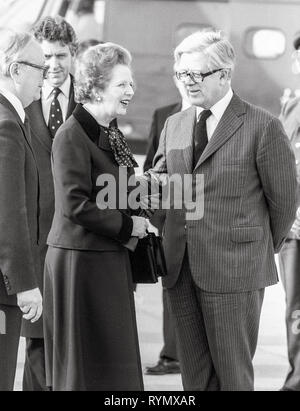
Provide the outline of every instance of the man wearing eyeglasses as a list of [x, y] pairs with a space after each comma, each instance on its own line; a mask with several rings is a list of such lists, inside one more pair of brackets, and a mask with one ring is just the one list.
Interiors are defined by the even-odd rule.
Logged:
[[277, 275], [274, 254], [279, 251], [293, 221], [296, 208], [296, 181], [295, 160], [288, 140], [279, 121], [269, 113], [242, 100], [231, 89], [231, 79], [235, 62], [235, 55], [232, 45], [219, 31], [196, 32], [187, 38], [175, 49], [175, 61], [177, 78], [182, 81], [193, 107], [167, 118], [152, 169], [146, 173], [144, 181], [148, 182], [150, 177], [158, 180], [163, 174], [184, 176], [192, 175], [195, 182], [201, 174], [205, 183], [192, 186], [192, 198], [201, 199], [204, 192], [204, 209], [202, 218], [192, 219], [186, 209], [167, 209], [164, 238], [168, 275], [163, 278], [175, 324], [184, 390], [213, 391], [254, 390], [254, 381], [252, 360], [256, 349], [260, 316], [265, 287], [277, 283]]
[[[73, 79], [70, 73], [73, 64], [77, 46], [77, 38], [72, 26], [61, 17], [47, 17], [40, 21], [34, 29], [34, 35], [42, 48], [47, 68], [47, 74], [41, 92], [39, 100], [30, 105], [26, 111], [30, 121], [33, 147], [39, 171], [40, 187], [40, 236], [39, 249], [41, 268], [39, 275], [39, 283], [42, 290], [43, 284], [43, 272], [45, 257], [47, 249], [46, 241], [51, 226], [54, 210], [54, 196], [53, 181], [51, 169], [51, 154], [52, 142], [59, 127], [72, 113], [75, 107]], [[41, 391], [46, 389], [44, 357], [43, 323], [42, 318], [35, 324], [23, 323], [22, 335], [26, 337], [26, 356], [23, 381], [23, 391]]]
[[6, 29], [0, 29], [0, 191], [0, 310], [4, 327], [0, 336], [0, 391], [13, 390], [22, 318], [22, 312], [24, 320], [32, 324], [39, 320], [42, 313], [42, 298], [37, 277], [39, 272], [38, 243], [38, 172], [31, 144], [30, 132], [24, 108], [39, 98], [43, 82], [44, 58], [41, 48], [31, 35], [24, 33], [19, 33]]

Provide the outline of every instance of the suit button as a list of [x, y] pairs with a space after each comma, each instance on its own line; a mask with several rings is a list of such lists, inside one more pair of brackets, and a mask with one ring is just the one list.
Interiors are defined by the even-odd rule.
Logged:
[[187, 225], [185, 223], [184, 227], [185, 231], [187, 229]]

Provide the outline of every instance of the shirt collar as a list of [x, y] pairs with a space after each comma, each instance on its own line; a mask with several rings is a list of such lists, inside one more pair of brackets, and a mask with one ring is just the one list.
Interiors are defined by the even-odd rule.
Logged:
[[[103, 130], [107, 128], [102, 126], [97, 122], [97, 121], [81, 104], [77, 104], [73, 112], [73, 115], [80, 124], [89, 138], [98, 146], [106, 150], [111, 151], [111, 149], [107, 133]], [[117, 128], [117, 119], [113, 119], [109, 125], [111, 127]]]
[[101, 130], [100, 126], [94, 117], [80, 104], [78, 104], [73, 112], [73, 114], [76, 119], [80, 124], [84, 130], [85, 132], [92, 141], [97, 144]]
[[181, 111], [183, 111], [189, 108], [190, 106], [191, 108], [191, 103], [187, 100], [186, 99], [182, 99], [182, 104]]
[[[229, 88], [229, 89], [225, 96], [221, 99], [214, 105], [210, 108], [210, 110], [215, 118], [216, 118], [218, 122], [219, 122], [223, 115], [231, 100], [233, 96], [233, 92], [231, 88]], [[196, 108], [197, 112], [197, 120], [204, 109], [202, 107], [198, 107]]]
[[[62, 94], [68, 99], [69, 99], [70, 90], [71, 84], [71, 80], [70, 75], [68, 75], [65, 81], [59, 88], [60, 89]], [[52, 94], [54, 87], [51, 85], [46, 81], [45, 80], [42, 89], [42, 91], [44, 99], [49, 99], [52, 95]]]
[[25, 119], [25, 112], [21, 102], [18, 97], [8, 90], [3, 88], [1, 88], [0, 91], [3, 96], [10, 102], [16, 111], [23, 123], [24, 123]]

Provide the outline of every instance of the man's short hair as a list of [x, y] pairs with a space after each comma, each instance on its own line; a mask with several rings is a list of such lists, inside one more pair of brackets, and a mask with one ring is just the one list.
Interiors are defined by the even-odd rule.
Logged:
[[220, 68], [228, 68], [232, 70], [234, 69], [235, 61], [235, 53], [233, 47], [224, 34], [220, 31], [210, 30], [212, 31], [205, 30], [194, 33], [184, 39], [176, 48], [174, 52], [175, 62], [175, 66], [177, 66], [183, 53], [199, 52], [208, 57], [208, 66], [209, 70], [212, 70]]
[[29, 42], [33, 40], [33, 36], [31, 34], [24, 32], [17, 32], [13, 30], [5, 28], [0, 28], [0, 75], [6, 77], [10, 77], [10, 65], [21, 57], [23, 50], [25, 49]]
[[77, 37], [75, 32], [72, 26], [64, 19], [60, 16], [52, 17], [48, 16], [43, 19], [34, 27], [33, 32], [36, 39], [40, 42], [44, 40], [51, 42], [59, 42], [63, 45], [69, 47], [72, 57], [76, 54], [78, 43]]

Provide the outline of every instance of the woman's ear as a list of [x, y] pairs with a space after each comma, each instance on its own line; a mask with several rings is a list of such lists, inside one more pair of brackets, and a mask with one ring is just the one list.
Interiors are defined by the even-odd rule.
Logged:
[[91, 97], [92, 101], [97, 102], [95, 103], [100, 103], [102, 100], [102, 95], [101, 90], [93, 88], [91, 91]]
[[102, 100], [102, 96], [97, 93], [95, 96], [95, 99], [99, 104]]

